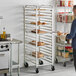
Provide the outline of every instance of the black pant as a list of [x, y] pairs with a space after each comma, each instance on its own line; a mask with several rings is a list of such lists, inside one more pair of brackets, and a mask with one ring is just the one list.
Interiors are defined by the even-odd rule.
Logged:
[[75, 71], [76, 69], [76, 49], [73, 49], [73, 55], [74, 61]]

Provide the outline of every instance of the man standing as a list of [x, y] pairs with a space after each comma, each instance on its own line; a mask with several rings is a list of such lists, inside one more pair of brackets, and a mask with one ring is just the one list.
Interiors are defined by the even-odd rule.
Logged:
[[[69, 39], [72, 39], [72, 43], [73, 53], [74, 61], [75, 71], [76, 69], [76, 19], [74, 19], [74, 21], [72, 23], [70, 34], [69, 33], [66, 37], [67, 42]], [[75, 18], [76, 16], [76, 5], [74, 5], [73, 7], [73, 11]]]

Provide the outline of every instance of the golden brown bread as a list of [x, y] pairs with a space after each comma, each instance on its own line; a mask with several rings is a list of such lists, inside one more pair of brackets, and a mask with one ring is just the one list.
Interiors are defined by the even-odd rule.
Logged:
[[[46, 44], [43, 42], [37, 42], [37, 46], [44, 46]], [[33, 45], [36, 45], [36, 41], [34, 40], [31, 42], [29, 42]]]
[[29, 23], [32, 24], [36, 25], [36, 23], [34, 22]]
[[46, 44], [43, 42], [38, 42], [38, 46], [44, 46]]
[[59, 30], [57, 33], [58, 36], [62, 35], [62, 34]]
[[39, 20], [37, 24], [40, 25], [42, 24]]
[[[40, 52], [37, 52], [37, 58], [45, 57], [44, 56], [44, 54]], [[32, 52], [32, 56], [36, 57], [36, 52]]]
[[[45, 15], [39, 14], [37, 16], [43, 16]], [[36, 16], [37, 15], [35, 14], [30, 15], [32, 16]]]
[[[39, 34], [43, 34], [48, 32], [44, 31], [38, 29], [37, 32]], [[36, 33], [36, 29], [35, 29], [30, 32]]]
[[[42, 22], [38, 21], [37, 24], [40, 25], [46, 25], [47, 23], [46, 22]], [[32, 22], [29, 24], [33, 24], [36, 25], [36, 22]]]
[[42, 25], [48, 24], [44, 22], [43, 21]]
[[59, 31], [57, 33], [58, 36], [65, 35], [69, 34], [67, 33], [63, 33]]
[[[39, 10], [47, 10], [45, 9], [36, 9]], [[34, 10], [36, 10], [35, 8]]]

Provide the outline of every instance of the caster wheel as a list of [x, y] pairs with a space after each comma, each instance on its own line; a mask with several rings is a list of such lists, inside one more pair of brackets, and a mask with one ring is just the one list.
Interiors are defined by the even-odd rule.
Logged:
[[55, 67], [53, 66], [51, 66], [51, 70], [54, 71], [55, 69]]
[[6, 48], [8, 48], [8, 45], [6, 45]]
[[58, 63], [58, 59], [56, 57], [55, 63], [57, 64]]
[[29, 67], [27, 66], [29, 66], [27, 62], [23, 65], [27, 68]]
[[4, 73], [4, 76], [7, 76], [7, 73]]
[[43, 65], [43, 61], [41, 60], [39, 60], [39, 65]]
[[66, 67], [66, 62], [65, 63], [64, 61], [63, 66]]
[[1, 49], [2, 48], [5, 46], [1, 45]]
[[36, 73], [39, 73], [39, 71], [37, 67], [36, 69]]
[[74, 59], [69, 60], [72, 62], [73, 60]]

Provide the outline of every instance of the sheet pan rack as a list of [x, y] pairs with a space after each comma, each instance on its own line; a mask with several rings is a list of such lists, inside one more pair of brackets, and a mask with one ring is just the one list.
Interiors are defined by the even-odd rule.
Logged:
[[[57, 33], [56, 38], [56, 45], [55, 43], [56, 47], [56, 57], [55, 62], [57, 63], [62, 62], [64, 67], [66, 67], [66, 65], [68, 61], [72, 61], [73, 59], [73, 51], [72, 47], [71, 46], [71, 41], [69, 44], [65, 41], [67, 40], [63, 38], [65, 37], [66, 37], [67, 34], [70, 33], [70, 30], [73, 19], [74, 21], [74, 16], [72, 11], [73, 7], [73, 0], [64, 0], [66, 1], [60, 0], [56, 0], [56, 32], [60, 32], [63, 34], [59, 35]], [[61, 36], [62, 38], [60, 38]], [[70, 46], [71, 48], [69, 48]], [[58, 40], [59, 39], [61, 40]]]
[[51, 65], [51, 70], [54, 71], [55, 69], [54, 64], [54, 60], [52, 46], [52, 40], [53, 36], [52, 32], [53, 22], [52, 18], [53, 16], [53, 10], [52, 6], [45, 6], [41, 5], [43, 6], [30, 5], [26, 5], [25, 7], [24, 5], [24, 66], [27, 67], [29, 66], [29, 63], [33, 64], [31, 63], [35, 64], [36, 68], [36, 73], [39, 73], [39, 66], [43, 66], [47, 64], [44, 63], [47, 62], [49, 66], [50, 63]]

